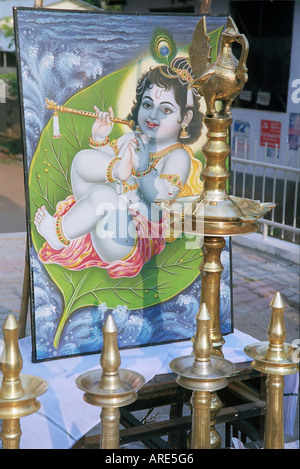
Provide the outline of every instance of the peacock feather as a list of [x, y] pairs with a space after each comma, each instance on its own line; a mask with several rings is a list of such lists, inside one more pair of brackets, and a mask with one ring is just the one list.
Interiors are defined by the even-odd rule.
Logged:
[[167, 30], [163, 28], [157, 27], [153, 32], [150, 42], [149, 46], [151, 55], [152, 55], [153, 59], [159, 63], [169, 65], [175, 56], [177, 51], [175, 42], [173, 36]]

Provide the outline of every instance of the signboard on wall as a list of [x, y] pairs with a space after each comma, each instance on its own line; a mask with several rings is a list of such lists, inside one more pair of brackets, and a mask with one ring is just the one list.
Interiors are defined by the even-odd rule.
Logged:
[[264, 147], [267, 143], [268, 148], [280, 148], [281, 123], [280, 121], [274, 121], [262, 119], [261, 123], [260, 145]]
[[300, 146], [300, 113], [290, 113], [289, 132], [289, 148], [292, 150], [297, 150]]
[[241, 158], [249, 158], [249, 149], [250, 127], [250, 122], [241, 121], [237, 119], [234, 123], [233, 141], [233, 145], [232, 145], [235, 156]]

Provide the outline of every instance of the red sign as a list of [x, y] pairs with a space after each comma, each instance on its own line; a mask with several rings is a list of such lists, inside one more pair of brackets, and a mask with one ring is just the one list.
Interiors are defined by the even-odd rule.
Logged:
[[269, 148], [276, 148], [276, 144], [279, 149], [280, 145], [281, 123], [280, 121], [261, 120], [261, 126], [260, 145], [264, 147], [266, 143]]

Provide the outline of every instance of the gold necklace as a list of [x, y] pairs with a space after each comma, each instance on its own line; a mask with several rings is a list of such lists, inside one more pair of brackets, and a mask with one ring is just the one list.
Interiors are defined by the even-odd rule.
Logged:
[[155, 168], [159, 161], [173, 151], [177, 149], [183, 148], [182, 144], [178, 142], [169, 146], [164, 149], [157, 152], [150, 152], [149, 155], [149, 164], [147, 169], [143, 171], [137, 171], [133, 169], [132, 170], [132, 174], [134, 177], [141, 178], [146, 176], [151, 173], [151, 171]]
[[162, 158], [166, 156], [174, 150], [182, 148], [183, 146], [181, 143], [177, 142], [157, 152], [150, 152], [149, 155], [149, 159], [151, 163], [157, 162]]

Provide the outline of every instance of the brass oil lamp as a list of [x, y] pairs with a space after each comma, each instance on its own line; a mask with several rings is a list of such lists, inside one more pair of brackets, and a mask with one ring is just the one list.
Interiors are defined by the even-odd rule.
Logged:
[[[257, 232], [259, 228], [258, 220], [276, 206], [272, 203], [262, 203], [253, 200], [231, 196], [227, 191], [229, 173], [226, 168], [226, 160], [230, 153], [231, 149], [228, 143], [230, 127], [232, 123], [231, 108], [232, 102], [241, 91], [248, 79], [246, 64], [248, 53], [248, 42], [245, 36], [239, 32], [232, 18], [228, 18], [225, 31], [221, 35], [220, 50], [216, 62], [211, 64], [211, 49], [206, 29], [206, 18], [202, 17], [196, 26], [189, 50], [189, 58], [195, 79], [193, 85], [206, 102], [206, 113], [203, 121], [207, 128], [207, 140], [202, 149], [207, 164], [201, 174], [203, 181], [203, 191], [198, 195], [178, 198], [174, 200], [157, 200], [156, 203], [166, 212], [170, 226], [170, 231], [195, 235], [204, 235], [203, 250], [203, 260], [200, 267], [201, 275], [201, 296], [200, 303], [205, 303], [211, 315], [210, 331], [213, 355], [223, 357], [222, 347], [225, 341], [222, 336], [220, 324], [220, 283], [222, 271], [221, 254], [226, 243], [224, 238]], [[241, 45], [241, 54], [238, 61], [232, 52], [232, 45], [235, 41]], [[222, 443], [212, 424], [212, 438], [215, 448], [219, 448]], [[211, 409], [212, 415], [217, 413], [220, 407], [216, 393], [214, 395], [215, 407]]]
[[283, 397], [284, 387], [284, 376], [299, 372], [299, 365], [298, 360], [294, 360], [293, 355], [297, 347], [284, 343], [286, 332], [284, 322], [284, 312], [285, 306], [279, 292], [277, 292], [274, 297], [271, 303], [271, 317], [267, 333], [268, 333], [269, 342], [261, 342], [249, 345], [244, 349], [245, 353], [254, 360], [251, 364], [253, 368], [267, 375], [266, 386], [266, 412], [265, 421], [264, 444], [264, 449], [284, 449]]
[[[235, 236], [252, 233], [258, 231], [259, 225], [257, 221], [276, 205], [269, 203], [264, 203], [244, 198], [235, 197], [228, 194], [227, 189], [229, 174], [226, 168], [226, 160], [230, 153], [231, 149], [228, 143], [228, 132], [232, 122], [230, 106], [234, 98], [239, 94], [248, 78], [247, 74], [246, 61], [248, 53], [248, 42], [245, 36], [239, 33], [232, 19], [228, 18], [226, 30], [221, 36], [220, 51], [217, 60], [214, 64], [210, 64], [210, 50], [209, 41], [206, 31], [206, 18], [202, 17], [195, 29], [189, 51], [191, 67], [196, 78], [193, 85], [204, 98], [207, 106], [204, 122], [207, 128], [207, 140], [202, 149], [206, 162], [205, 167], [201, 174], [203, 181], [203, 190], [200, 195], [183, 197], [172, 200], [157, 200], [156, 202], [168, 215], [171, 230], [188, 234], [204, 234], [203, 255], [203, 261], [200, 267], [201, 273], [201, 303], [205, 303], [211, 315], [211, 337], [214, 353], [222, 356], [222, 346], [224, 342], [220, 328], [220, 280], [223, 269], [221, 262], [221, 253], [225, 245], [225, 236]], [[242, 50], [239, 62], [234, 56], [231, 49], [233, 41], [241, 44]], [[222, 102], [222, 109], [217, 109]]]
[[172, 360], [169, 366], [178, 376], [177, 381], [180, 386], [193, 391], [191, 403], [192, 403], [192, 416], [191, 449], [211, 449], [211, 441], [210, 430], [211, 426], [210, 419], [211, 393], [223, 388], [227, 385], [227, 377], [234, 373], [235, 367], [232, 363], [223, 358], [211, 355], [210, 324], [211, 319], [206, 305], [202, 304], [196, 317], [197, 325], [197, 330], [193, 346], [193, 354], [188, 356], [180, 357]]
[[119, 449], [119, 435], [120, 413], [119, 408], [130, 404], [137, 399], [137, 395], [136, 391], [144, 384], [145, 380], [143, 376], [131, 370], [119, 369], [121, 361], [117, 343], [117, 337], [118, 331], [113, 317], [109, 315], [103, 327], [103, 346], [100, 358], [100, 362], [102, 369], [89, 371], [77, 377], [76, 384], [84, 393], [83, 397], [86, 402], [92, 405], [102, 407], [101, 412], [101, 428], [100, 449]]
[[47, 382], [41, 378], [29, 375], [19, 375], [22, 369], [23, 363], [18, 343], [18, 336], [19, 326], [13, 314], [9, 314], [6, 319], [3, 325], [4, 345], [0, 362], [0, 369], [3, 375], [0, 379], [0, 419], [2, 419], [2, 429], [1, 433], [3, 449], [19, 449], [21, 434], [20, 418], [27, 416], [39, 410], [41, 404], [36, 398], [46, 392], [48, 388]]

